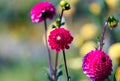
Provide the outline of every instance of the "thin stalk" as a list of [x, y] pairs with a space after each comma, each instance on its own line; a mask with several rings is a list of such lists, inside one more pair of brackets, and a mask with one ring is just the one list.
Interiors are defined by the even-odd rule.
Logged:
[[104, 43], [104, 38], [107, 26], [107, 22], [105, 22], [104, 27], [102, 32], [102, 36], [100, 42], [100, 50], [102, 50]]
[[110, 81], [109, 77], [107, 80]]
[[66, 77], [67, 81], [69, 81], [69, 76], [67, 66], [65, 53], [65, 50], [63, 50], [63, 55], [65, 68], [66, 73]]
[[57, 69], [58, 61], [58, 57], [59, 55], [57, 51], [56, 53], [55, 61], [54, 72], [54, 81], [57, 81]]
[[[58, 59], [58, 55], [59, 57], [58, 52], [56, 52], [55, 62], [54, 71], [54, 81], [57, 81], [57, 71]], [[60, 15], [60, 24], [59, 22], [60, 26], [58, 27], [61, 27], [61, 23], [64, 10], [63, 8]]]
[[65, 9], [62, 9], [60, 17], [60, 22], [61, 22], [64, 10]]
[[60, 26], [61, 28], [61, 23], [64, 10], [63, 8], [60, 15]]
[[45, 18], [44, 22], [45, 30], [45, 38], [46, 46], [48, 53], [47, 52], [48, 56], [47, 54], [48, 58], [48, 62], [49, 70], [50, 74], [49, 72], [51, 80], [53, 81], [53, 76], [52, 78], [53, 73], [52, 70], [53, 72], [51, 59], [50, 50], [48, 46], [47, 37], [47, 22]]

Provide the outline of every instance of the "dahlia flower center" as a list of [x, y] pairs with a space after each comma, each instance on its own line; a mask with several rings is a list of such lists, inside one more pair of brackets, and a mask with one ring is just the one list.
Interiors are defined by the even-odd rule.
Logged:
[[57, 40], [61, 40], [61, 37], [59, 36], [57, 36]]
[[102, 62], [106, 62], [106, 58], [104, 57], [101, 58]]
[[48, 18], [50, 14], [48, 10], [45, 11], [44, 9], [42, 12], [42, 16], [44, 19]]
[[63, 35], [59, 34], [57, 35], [56, 36], [55, 40], [56, 38], [56, 42], [61, 42], [62, 43], [64, 38]]

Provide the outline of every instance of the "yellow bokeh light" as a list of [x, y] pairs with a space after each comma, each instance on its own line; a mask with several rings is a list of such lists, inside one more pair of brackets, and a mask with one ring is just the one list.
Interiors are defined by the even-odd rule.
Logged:
[[93, 38], [97, 35], [98, 31], [97, 27], [93, 24], [88, 23], [84, 25], [83, 25], [80, 30], [80, 35], [81, 35], [83, 39], [88, 40]]
[[117, 62], [120, 57], [120, 43], [116, 43], [112, 45], [111, 45], [108, 51], [109, 54], [112, 60], [112, 61]]
[[116, 71], [116, 81], [120, 81], [120, 66], [119, 66]]
[[106, 3], [110, 9], [115, 9], [118, 3], [118, 0], [105, 0]]
[[80, 49], [80, 55], [83, 56], [92, 50], [95, 50], [96, 46], [97, 46], [95, 42], [91, 41], [87, 41], [89, 42], [84, 43]]
[[81, 68], [82, 62], [82, 58], [72, 58], [74, 59], [70, 59], [68, 62], [68, 66], [69, 68], [77, 70]]
[[91, 12], [96, 15], [100, 14], [101, 10], [101, 8], [99, 4], [94, 2], [95, 3], [91, 3], [89, 6], [89, 8], [90, 12]]
[[80, 35], [75, 35], [74, 37], [73, 44], [75, 47], [79, 47], [83, 44], [84, 40]]

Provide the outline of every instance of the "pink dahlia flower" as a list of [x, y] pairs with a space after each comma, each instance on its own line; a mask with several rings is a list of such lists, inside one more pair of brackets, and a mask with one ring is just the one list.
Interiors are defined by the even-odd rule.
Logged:
[[30, 13], [32, 22], [35, 23], [41, 22], [42, 21], [46, 19], [46, 18], [53, 19], [53, 18], [55, 14], [55, 9], [54, 5], [50, 2], [46, 1], [47, 2], [40, 2], [35, 5], [32, 9]]
[[52, 31], [50, 33], [48, 40], [50, 46], [52, 50], [57, 50], [55, 51], [60, 52], [60, 50], [69, 49], [69, 44], [72, 42], [73, 38], [68, 30], [67, 30], [63, 28], [57, 28]]
[[83, 60], [82, 68], [84, 73], [89, 77], [90, 77], [91, 81], [103, 81], [108, 78], [109, 75], [111, 75], [112, 69], [112, 62], [108, 55], [102, 51], [98, 50], [92, 50], [92, 51], [85, 55], [84, 59]]

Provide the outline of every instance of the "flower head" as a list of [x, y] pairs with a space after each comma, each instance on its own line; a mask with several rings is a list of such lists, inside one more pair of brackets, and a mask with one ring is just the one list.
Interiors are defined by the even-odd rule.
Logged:
[[32, 9], [30, 13], [32, 22], [35, 23], [41, 22], [42, 21], [46, 19], [46, 18], [53, 19], [53, 18], [55, 14], [55, 8], [53, 4], [50, 2], [46, 1], [44, 2], [40, 2], [35, 5]]
[[111, 45], [108, 51], [109, 54], [112, 60], [112, 62], [116, 63], [120, 62], [118, 61], [120, 57], [120, 42], [117, 43], [115, 43]]
[[118, 22], [118, 18], [117, 20], [114, 16], [110, 16], [109, 18], [108, 16], [107, 23], [108, 21], [108, 25], [110, 28], [114, 28], [117, 27], [119, 20]]
[[60, 52], [60, 50], [69, 49], [69, 44], [72, 42], [73, 38], [68, 30], [67, 30], [63, 28], [57, 28], [52, 31], [50, 33], [48, 40], [50, 46], [52, 50], [57, 50], [55, 51]]
[[[98, 30], [97, 26], [91, 23], [87, 23], [83, 25], [80, 29], [80, 36], [84, 38], [83, 39], [87, 40], [92, 39], [97, 35], [98, 31]], [[87, 33], [86, 34], [86, 32], [87, 32]]]
[[90, 77], [91, 81], [103, 81], [107, 78], [109, 78], [107, 77], [111, 74], [112, 68], [112, 62], [108, 55], [102, 51], [98, 50], [92, 50], [92, 51], [85, 55], [84, 59], [83, 60], [82, 68], [84, 73], [89, 77]]

